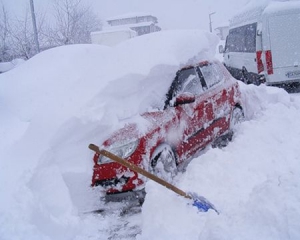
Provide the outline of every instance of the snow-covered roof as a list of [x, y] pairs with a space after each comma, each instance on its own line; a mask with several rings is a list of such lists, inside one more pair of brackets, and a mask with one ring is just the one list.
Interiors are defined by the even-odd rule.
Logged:
[[229, 28], [229, 24], [227, 25], [219, 26], [215, 28], [215, 30], [220, 29]]
[[151, 22], [144, 22], [136, 23], [128, 24], [124, 24], [116, 26], [105, 27], [103, 30], [105, 31], [109, 30], [110, 31], [114, 31], [114, 29], [119, 30], [121, 28], [125, 29], [125, 28], [129, 29], [127, 28], [134, 28], [148, 26], [154, 25], [154, 23], [150, 21]]
[[270, 14], [275, 14], [279, 11], [281, 12], [294, 10], [298, 12], [300, 8], [300, 2], [298, 1], [294, 1], [272, 0], [262, 0], [259, 2], [255, 0], [252, 0], [243, 8], [239, 11], [229, 20], [230, 24], [230, 27], [232, 27], [252, 22], [261, 19], [262, 15], [265, 14], [272, 15]]
[[248, 22], [255, 21], [260, 18], [262, 13], [264, 10], [266, 6], [267, 5], [260, 4], [256, 6], [252, 6], [251, 8], [245, 8], [234, 16], [229, 20], [230, 24], [230, 27], [233, 27], [239, 25], [244, 24]]
[[229, 27], [229, 21], [227, 20], [228, 21], [224, 21], [220, 24], [218, 25], [220, 26], [216, 27], [216, 29], [220, 28]]
[[107, 19], [107, 21], [111, 21], [116, 20], [129, 18], [140, 17], [147, 16], [151, 16], [155, 17], [152, 14], [148, 13], [144, 13], [138, 12], [140, 13], [128, 13], [120, 15], [113, 17]]
[[286, 11], [290, 12], [292, 11], [299, 12], [300, 8], [300, 1], [289, 1], [285, 2], [271, 2], [265, 9], [263, 13], [264, 14], [272, 15], [278, 13], [279, 11], [282, 13], [286, 12]]
[[126, 31], [129, 32], [134, 32], [135, 34], [135, 31], [131, 29], [131, 28], [126, 25], [125, 26], [123, 25], [121, 26], [111, 27], [107, 27], [105, 28], [101, 31], [99, 31], [91, 32], [91, 35], [102, 33], [118, 32]]

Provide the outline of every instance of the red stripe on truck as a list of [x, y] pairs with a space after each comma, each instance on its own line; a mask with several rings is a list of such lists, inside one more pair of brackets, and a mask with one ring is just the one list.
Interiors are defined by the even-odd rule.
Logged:
[[265, 53], [266, 58], [267, 72], [269, 75], [273, 74], [273, 68], [272, 57], [271, 50], [267, 50]]
[[257, 66], [258, 74], [264, 71], [264, 68], [262, 60], [262, 51], [258, 51], [256, 52]]

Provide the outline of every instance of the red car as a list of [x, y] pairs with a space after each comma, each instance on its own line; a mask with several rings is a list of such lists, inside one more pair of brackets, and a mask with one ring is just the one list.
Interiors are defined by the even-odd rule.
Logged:
[[[171, 179], [177, 172], [178, 168], [188, 162], [198, 152], [211, 143], [232, 132], [233, 125], [243, 117], [239, 86], [237, 82], [219, 61], [203, 62], [192, 66], [188, 66], [178, 71], [166, 95], [163, 109], [151, 112], [146, 112], [141, 115], [147, 122], [146, 126], [141, 129], [135, 123], [127, 124], [121, 129], [112, 134], [110, 138], [105, 141], [101, 147], [167, 180]], [[145, 179], [140, 175], [101, 155], [94, 154], [94, 171], [92, 179], [92, 186], [102, 186], [107, 194], [120, 193], [140, 190], [144, 188]]]

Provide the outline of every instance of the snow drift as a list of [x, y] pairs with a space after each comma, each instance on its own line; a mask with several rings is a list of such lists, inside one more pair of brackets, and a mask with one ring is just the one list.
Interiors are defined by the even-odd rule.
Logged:
[[[136, 117], [155, 102], [159, 102], [177, 69], [186, 64], [212, 57], [216, 48], [217, 38], [210, 34], [192, 30], [160, 32], [132, 39], [113, 48], [90, 45], [79, 45], [56, 48], [43, 52], [15, 69], [0, 76], [0, 130], [1, 134], [0, 145], [0, 239], [65, 239], [108, 239], [112, 222], [117, 216], [108, 217], [98, 216], [82, 213], [98, 207], [100, 194], [97, 189], [90, 189], [93, 153], [86, 147], [92, 142], [98, 144], [112, 131], [118, 128], [131, 117]], [[221, 213], [217, 216], [215, 212], [200, 213], [184, 199], [149, 181], [146, 187], [147, 195], [142, 210], [142, 222], [138, 219], [132, 219], [143, 230], [136, 239], [300, 239], [298, 224], [300, 220], [299, 161], [298, 139], [300, 135], [300, 127], [296, 120], [300, 117], [300, 96], [288, 94], [280, 89], [263, 86], [246, 86], [241, 83], [244, 104], [247, 120], [237, 129], [233, 142], [223, 149], [208, 149], [200, 156], [193, 160], [185, 172], [178, 175], [175, 181], [180, 188], [203, 195], [213, 202]]]
[[[193, 30], [161, 32], [132, 39], [113, 48], [94, 45], [76, 45], [56, 48], [41, 53], [17, 68], [0, 76], [0, 96], [1, 122], [0, 129], [2, 134], [0, 152], [1, 159], [0, 166], [1, 172], [0, 190], [3, 194], [0, 200], [1, 224], [0, 236], [5, 239], [10, 239], [17, 235], [20, 239], [26, 239], [30, 236], [34, 236], [38, 239], [48, 238], [63, 239], [73, 238], [77, 233], [72, 232], [82, 223], [78, 213], [93, 207], [92, 197], [83, 198], [88, 195], [92, 169], [92, 153], [86, 148], [90, 142], [100, 143], [104, 137], [119, 126], [123, 119], [136, 115], [152, 101], [154, 86], [166, 86], [173, 78], [177, 69], [183, 64], [199, 61], [213, 56], [217, 38], [211, 34]], [[159, 96], [160, 88], [156, 88]]]

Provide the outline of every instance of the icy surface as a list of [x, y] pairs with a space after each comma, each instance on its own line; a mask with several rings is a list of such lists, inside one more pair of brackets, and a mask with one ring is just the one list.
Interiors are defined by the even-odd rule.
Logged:
[[[115, 205], [107, 205], [99, 201], [101, 194], [99, 189], [90, 189], [93, 161], [93, 154], [87, 147], [89, 143], [100, 144], [107, 135], [124, 124], [130, 117], [140, 121], [139, 113], [152, 108], [159, 108], [164, 94], [177, 69], [184, 64], [211, 58], [216, 48], [217, 38], [209, 34], [192, 30], [155, 33], [147, 36], [136, 38], [112, 48], [89, 45], [76, 45], [45, 51], [11, 71], [0, 75], [0, 239], [39, 240], [133, 239], [300, 239], [300, 205], [300, 176], [299, 145], [300, 127], [297, 121], [300, 117], [300, 95], [290, 95], [280, 89], [263, 86], [247, 86], [241, 83], [242, 94], [247, 120], [239, 126], [232, 142], [225, 149], [207, 149], [203, 154], [192, 161], [185, 172], [176, 177], [175, 184], [182, 189], [205, 196], [218, 208], [220, 215], [212, 211], [200, 213], [187, 200], [152, 182], [146, 184], [147, 195], [141, 213], [120, 215]], [[86, 212], [106, 206], [114, 211], [111, 215], [91, 214]]]

